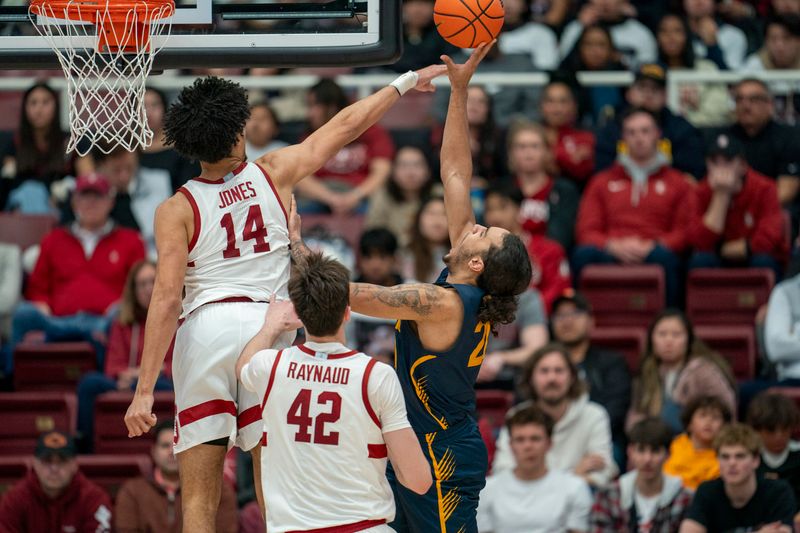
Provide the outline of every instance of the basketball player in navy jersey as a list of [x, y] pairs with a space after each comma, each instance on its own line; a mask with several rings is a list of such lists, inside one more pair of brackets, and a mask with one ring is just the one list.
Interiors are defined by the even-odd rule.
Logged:
[[[447, 267], [434, 284], [411, 284], [388, 287], [357, 283], [351, 285], [350, 304], [354, 311], [372, 316], [397, 320], [395, 365], [404, 393], [409, 419], [432, 466], [434, 485], [424, 496], [416, 494], [397, 483], [390, 468], [388, 475], [394, 491], [397, 509], [396, 519], [391, 525], [395, 530], [425, 533], [442, 532], [477, 532], [476, 513], [480, 490], [484, 487], [487, 468], [487, 453], [474, 418], [475, 404], [474, 384], [485, 353], [487, 340], [494, 326], [511, 322], [515, 315], [518, 295], [528, 287], [531, 277], [531, 265], [524, 245], [519, 238], [505, 230], [476, 224], [470, 198], [472, 167], [466, 110], [467, 87], [476, 68], [491, 46], [481, 45], [464, 65], [455, 64], [449, 57], [443, 56], [452, 87], [441, 154], [441, 168], [450, 237], [452, 248], [445, 258]], [[289, 228], [292, 254], [304, 254], [297, 217], [293, 215]]]

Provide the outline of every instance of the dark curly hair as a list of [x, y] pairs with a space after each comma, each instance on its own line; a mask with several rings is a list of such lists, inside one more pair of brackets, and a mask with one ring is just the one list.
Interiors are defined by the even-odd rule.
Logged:
[[239, 84], [216, 77], [207, 77], [195, 80], [192, 85], [182, 90], [177, 100], [166, 113], [164, 127], [165, 143], [174, 147], [178, 153], [190, 159], [210, 163], [215, 163], [230, 155], [244, 129], [245, 123], [250, 114], [246, 92]]
[[519, 237], [510, 233], [504, 236], [501, 247], [491, 246], [484, 259], [484, 269], [477, 280], [477, 286], [485, 291], [479, 308], [478, 319], [489, 322], [493, 327], [497, 324], [506, 324], [514, 321], [518, 303], [517, 296], [525, 291], [530, 284], [532, 275], [531, 263], [525, 246]]

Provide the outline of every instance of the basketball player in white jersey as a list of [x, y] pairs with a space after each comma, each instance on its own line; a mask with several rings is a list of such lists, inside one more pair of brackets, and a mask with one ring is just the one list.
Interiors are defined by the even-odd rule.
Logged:
[[[267, 530], [271, 533], [310, 531], [391, 532], [387, 524], [395, 515], [394, 499], [386, 475], [387, 457], [391, 461], [401, 483], [416, 493], [425, 494], [432, 482], [431, 470], [407, 418], [405, 404], [398, 378], [391, 367], [345, 346], [344, 328], [349, 316], [349, 272], [343, 265], [320, 254], [311, 254], [294, 266], [288, 288], [291, 301], [271, 303], [262, 329], [244, 349], [236, 367], [243, 386], [259, 396], [263, 413], [262, 467], [264, 496], [267, 509]], [[292, 304], [306, 331], [307, 339], [304, 344], [280, 350], [268, 349], [279, 339], [284, 327], [294, 328]]]
[[[285, 296], [290, 264], [286, 211], [292, 188], [301, 178], [310, 175], [375, 122], [409, 89], [432, 91], [431, 80], [444, 72], [444, 66], [431, 66], [414, 73], [403, 74], [391, 85], [347, 107], [300, 144], [269, 153], [255, 163], [246, 162], [244, 128], [249, 111], [245, 90], [235, 83], [215, 77], [201, 79], [184, 89], [165, 117], [165, 141], [185, 157], [199, 161], [203, 172], [158, 208], [155, 218], [155, 233], [159, 264], [145, 332], [144, 350], [136, 392], [124, 420], [131, 438], [145, 433], [157, 422], [152, 410], [154, 384], [171, 341], [175, 337], [173, 365], [176, 410], [175, 449], [180, 466], [184, 531], [194, 533], [212, 531], [219, 499], [225, 453], [232, 444], [253, 452], [257, 494], [263, 510], [259, 481], [259, 398], [238, 386], [234, 364], [243, 347], [260, 328], [270, 294]], [[289, 334], [278, 341], [287, 346], [293, 337]]]

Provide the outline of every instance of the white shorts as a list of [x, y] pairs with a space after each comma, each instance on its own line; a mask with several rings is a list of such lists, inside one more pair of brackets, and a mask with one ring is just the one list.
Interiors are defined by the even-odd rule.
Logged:
[[[176, 409], [174, 444], [174, 452], [179, 453], [197, 445], [228, 437], [228, 449], [234, 445], [249, 451], [258, 444], [263, 434], [260, 407], [261, 398], [243, 388], [236, 378], [235, 366], [242, 349], [262, 327], [268, 304], [251, 302], [209, 303], [192, 312], [177, 330], [173, 355], [173, 375]], [[287, 332], [279, 338], [273, 347], [279, 349], [291, 346], [296, 332]]]

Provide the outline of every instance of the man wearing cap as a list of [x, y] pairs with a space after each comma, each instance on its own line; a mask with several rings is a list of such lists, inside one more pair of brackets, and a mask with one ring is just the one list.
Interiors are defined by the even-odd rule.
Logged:
[[46, 341], [70, 340], [87, 340], [94, 343], [97, 350], [103, 346], [96, 340], [104, 335], [110, 322], [108, 316], [121, 296], [127, 275], [131, 267], [145, 256], [144, 242], [136, 231], [118, 226], [108, 217], [114, 204], [114, 197], [108, 182], [100, 176], [92, 174], [78, 178], [71, 202], [77, 220], [67, 226], [54, 229], [42, 239], [40, 253], [33, 271], [29, 279], [24, 301], [16, 308], [13, 319], [11, 349], [31, 331], [44, 331]]
[[32, 471], [6, 493], [0, 504], [0, 529], [3, 533], [46, 532], [105, 533], [111, 531], [111, 499], [103, 489], [86, 478], [78, 469], [72, 437], [59, 431], [51, 431], [42, 435], [37, 442]]
[[700, 268], [734, 266], [767, 267], [775, 271], [777, 279], [781, 274], [781, 266], [787, 254], [783, 217], [778, 199], [777, 188], [773, 181], [749, 167], [745, 159], [743, 146], [736, 138], [724, 133], [716, 136], [708, 148], [706, 155], [708, 174], [706, 178], [695, 190], [696, 199], [695, 214], [688, 232], [688, 240], [694, 251], [689, 263], [689, 268]]
[[590, 335], [594, 325], [594, 318], [590, 303], [583, 295], [570, 289], [566, 291], [553, 302], [550, 320], [553, 340], [562, 343], [568, 350], [570, 358], [579, 370], [580, 377], [588, 386], [589, 400], [599, 404], [605, 408], [609, 416], [614, 446], [615, 458], [620, 464], [624, 463], [624, 447], [625, 437], [624, 430], [625, 418], [631, 401], [631, 378], [628, 366], [623, 356], [617, 352], [603, 349], [591, 343]]
[[[658, 149], [667, 156], [673, 167], [699, 180], [703, 177], [705, 170], [703, 158], [703, 141], [701, 133], [684, 118], [675, 114], [667, 107], [666, 76], [665, 70], [660, 64], [650, 63], [641, 66], [636, 72], [635, 80], [625, 93], [626, 105], [632, 108], [643, 108], [653, 113], [657, 118], [662, 137]], [[597, 133], [596, 171], [601, 171], [611, 166], [620, 154], [627, 153], [628, 148], [622, 138], [622, 129], [621, 118], [609, 123]]]

